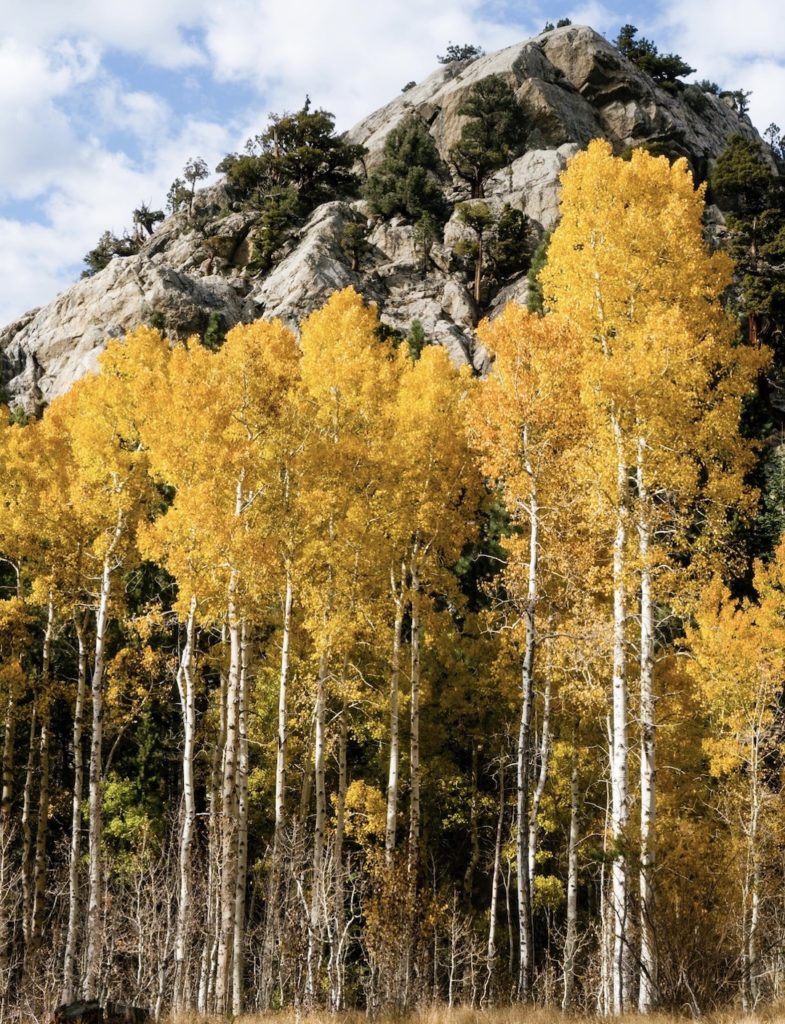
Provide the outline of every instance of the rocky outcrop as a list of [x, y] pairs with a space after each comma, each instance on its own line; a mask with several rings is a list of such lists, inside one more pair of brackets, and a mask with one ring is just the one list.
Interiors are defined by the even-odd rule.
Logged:
[[[478, 311], [469, 291], [469, 271], [454, 254], [453, 247], [466, 233], [454, 214], [446, 226], [443, 243], [433, 247], [426, 263], [416, 247], [412, 227], [394, 220], [389, 223], [369, 221], [364, 202], [330, 202], [318, 207], [288, 244], [282, 258], [268, 274], [259, 273], [254, 264], [255, 214], [232, 207], [231, 197], [220, 184], [197, 194], [193, 211], [168, 218], [135, 256], [114, 260], [101, 273], [77, 283], [51, 302], [0, 331], [0, 368], [10, 401], [31, 411], [67, 389], [73, 381], [93, 368], [107, 338], [120, 336], [140, 323], [156, 323], [173, 336], [186, 336], [216, 324], [222, 329], [259, 317], [280, 317], [294, 327], [336, 289], [352, 285], [377, 304], [385, 323], [404, 334], [417, 319], [429, 337], [447, 348], [455, 362], [485, 368], [486, 354], [476, 346], [473, 329], [480, 312], [492, 315], [510, 298], [526, 300], [526, 277], [518, 273], [489, 296], [486, 310]], [[528, 111], [531, 125], [527, 152], [489, 180], [486, 201], [497, 214], [507, 204], [526, 213], [534, 236], [555, 226], [558, 214], [559, 175], [572, 155], [596, 136], [607, 137], [618, 151], [643, 142], [656, 142], [668, 153], [687, 156], [697, 175], [704, 176], [734, 131], [756, 138], [752, 125], [725, 101], [693, 86], [674, 94], [662, 90], [600, 35], [584, 26], [568, 26], [471, 61], [445, 66], [353, 127], [346, 138], [367, 148], [366, 167], [370, 169], [379, 161], [387, 134], [414, 109], [424, 118], [444, 159], [459, 137], [465, 118], [458, 112], [473, 84], [492, 73], [504, 76]], [[345, 227], [352, 220], [368, 221], [367, 249], [355, 266], [341, 244]], [[447, 195], [454, 203], [467, 197], [456, 182]]]

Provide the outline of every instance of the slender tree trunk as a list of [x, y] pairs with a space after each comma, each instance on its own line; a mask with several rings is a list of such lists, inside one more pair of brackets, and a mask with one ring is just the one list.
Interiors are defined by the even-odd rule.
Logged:
[[348, 788], [347, 749], [348, 743], [348, 710], [345, 704], [340, 715], [338, 739], [338, 790], [336, 796], [334, 845], [333, 860], [335, 897], [334, 924], [334, 939], [331, 951], [331, 1008], [334, 1013], [342, 1010], [343, 992], [343, 967], [344, 947], [343, 938], [346, 921], [343, 852], [345, 825], [346, 796]]
[[238, 865], [237, 824], [237, 784], [238, 762], [239, 697], [241, 666], [241, 623], [236, 604], [236, 594], [238, 582], [237, 571], [232, 570], [228, 595], [227, 622], [230, 652], [226, 705], [226, 735], [223, 763], [221, 818], [221, 899], [215, 994], [215, 1011], [220, 1014], [228, 1014], [231, 1009], [232, 981], [232, 955], [234, 947], [235, 903]]
[[179, 896], [174, 949], [175, 971], [173, 1005], [175, 1010], [189, 1009], [191, 1000], [186, 958], [190, 947], [190, 934], [193, 860], [192, 853], [196, 815], [194, 785], [194, 760], [196, 717], [196, 703], [194, 670], [196, 598], [192, 595], [186, 625], [184, 645], [177, 674], [177, 683], [183, 727], [182, 775], [183, 779], [183, 807], [180, 834], [178, 871], [179, 877]]
[[562, 1011], [567, 1012], [571, 1009], [573, 998], [575, 978], [575, 960], [578, 940], [577, 919], [578, 866], [577, 853], [579, 830], [580, 798], [578, 764], [577, 756], [573, 754], [570, 784], [571, 801], [570, 806], [570, 825], [568, 845], [568, 859], [566, 919], [566, 930], [564, 950], [563, 985]]
[[529, 822], [529, 876], [533, 883], [535, 872], [536, 857], [538, 838], [538, 818], [540, 805], [548, 778], [550, 751], [550, 728], [551, 696], [552, 690], [550, 676], [545, 682], [543, 697], [543, 710], [539, 756], [539, 769], [536, 786], [533, 794]]
[[99, 601], [96, 618], [95, 655], [91, 687], [92, 703], [92, 728], [89, 775], [89, 889], [86, 927], [87, 941], [83, 987], [85, 999], [99, 999], [103, 944], [103, 909], [102, 816], [102, 784], [103, 780], [102, 757], [103, 722], [103, 680], [105, 665], [105, 650], [109, 603], [111, 592], [114, 552], [123, 531], [123, 519], [120, 513], [113, 540], [104, 560]]
[[617, 488], [616, 529], [613, 547], [613, 667], [612, 684], [611, 833], [613, 852], [610, 911], [614, 930], [612, 977], [613, 1013], [619, 1015], [626, 1011], [629, 997], [628, 956], [628, 908], [629, 904], [627, 856], [624, 850], [629, 816], [628, 797], [627, 683], [626, 668], [626, 631], [627, 605], [625, 575], [625, 554], [627, 534], [628, 482], [620, 425], [614, 416], [612, 424], [617, 448]]
[[494, 998], [494, 977], [496, 969], [497, 952], [496, 939], [498, 911], [498, 901], [505, 814], [505, 779], [506, 751], [500, 759], [499, 778], [499, 804], [494, 847], [494, 859], [492, 877], [488, 940], [487, 949], [487, 976], [483, 998], [483, 1003], [487, 1000], [492, 1003]]
[[326, 684], [328, 669], [328, 655], [324, 650], [321, 655], [318, 671], [314, 718], [315, 730], [314, 761], [314, 776], [316, 804], [312, 866], [312, 882], [306, 970], [306, 1002], [310, 1008], [315, 1001], [317, 984], [316, 972], [317, 956], [322, 940], [322, 914], [324, 875], [324, 846], [327, 804], [326, 797], [325, 758], [326, 748]]
[[277, 859], [280, 849], [285, 819], [286, 749], [287, 744], [288, 726], [287, 694], [293, 593], [292, 573], [287, 568], [283, 621], [283, 630], [279, 685], [277, 755], [276, 766], [275, 813], [275, 826], [273, 844], [273, 869], [277, 868]]
[[395, 607], [391, 669], [390, 698], [390, 749], [388, 779], [385, 844], [385, 861], [388, 867], [392, 865], [396, 842], [400, 747], [399, 696], [400, 664], [403, 618], [404, 610], [403, 587], [405, 571], [402, 566], [401, 585], [401, 593], [397, 592], [394, 575], [391, 569], [391, 585]]
[[269, 1009], [273, 970], [273, 962], [280, 922], [279, 895], [285, 823], [286, 777], [286, 764], [288, 733], [288, 684], [293, 595], [293, 586], [291, 567], [287, 565], [282, 628], [282, 638], [279, 680], [278, 719], [275, 797], [275, 819], [270, 872], [267, 889], [260, 987], [262, 1009]]
[[83, 622], [75, 615], [75, 623], [78, 645], [78, 672], [73, 727], [74, 784], [72, 797], [70, 853], [69, 858], [69, 909], [63, 971], [62, 1003], [66, 1004], [74, 1001], [76, 993], [74, 984], [79, 906], [79, 868], [81, 853], [81, 810], [83, 787], [83, 756], [82, 743], [84, 708], [87, 674], [87, 648], [85, 640]]
[[475, 262], [474, 287], [473, 289], [475, 302], [479, 305], [481, 303], [482, 291], [482, 267], [484, 256], [484, 238], [482, 232], [478, 232], [477, 239], [477, 256]]
[[761, 795], [760, 790], [759, 729], [753, 738], [752, 753], [748, 767], [750, 783], [750, 812], [747, 830], [747, 852], [744, 878], [742, 963], [743, 971], [742, 1004], [746, 1012], [753, 1012], [759, 999], [758, 962], [760, 903], [760, 861], [759, 840]]
[[416, 884], [416, 878], [419, 861], [419, 846], [421, 822], [420, 789], [420, 741], [419, 737], [420, 717], [419, 705], [420, 701], [420, 653], [421, 635], [420, 612], [420, 584], [418, 572], [419, 545], [416, 541], [410, 567], [411, 591], [411, 684], [410, 707], [410, 807], [408, 871], [412, 885]]
[[237, 820], [237, 865], [234, 908], [232, 1014], [236, 1017], [243, 1014], [245, 957], [245, 924], [248, 850], [248, 748], [247, 725], [247, 693], [248, 679], [246, 622], [244, 618], [241, 625], [241, 658], [238, 697], [238, 747]]
[[50, 785], [49, 754], [50, 750], [50, 735], [48, 698], [45, 697], [39, 740], [39, 789], [38, 814], [35, 846], [33, 880], [33, 899], [30, 953], [35, 953], [41, 942], [43, 925], [46, 890], [46, 843], [48, 828]]
[[11, 869], [10, 854], [12, 839], [11, 811], [12, 807], [14, 750], [16, 715], [15, 701], [13, 693], [8, 694], [3, 725], [2, 776], [2, 791], [0, 795], [0, 1013], [5, 1013], [10, 972], [11, 938], [11, 925], [9, 905], [11, 895], [10, 886]]
[[528, 507], [530, 523], [527, 601], [525, 608], [525, 646], [522, 667], [522, 699], [517, 762], [517, 853], [519, 936], [520, 953], [518, 986], [520, 999], [528, 999], [531, 994], [533, 979], [533, 945], [531, 877], [529, 871], [529, 800], [530, 736], [534, 697], [533, 675], [536, 642], [535, 617], [537, 594], [539, 511], [531, 468], [527, 463], [532, 489]]
[[22, 930], [25, 954], [29, 951], [31, 939], [33, 898], [32, 847], [33, 843], [32, 820], [33, 787], [35, 758], [35, 738], [38, 714], [37, 702], [34, 698], [31, 712], [27, 753], [21, 822], [22, 832], [21, 870], [22, 892]]
[[[216, 985], [218, 939], [220, 928], [222, 815], [222, 774], [227, 732], [228, 704], [228, 681], [226, 671], [220, 670], [219, 714], [219, 730], [212, 753], [209, 788], [208, 807], [207, 918], [201, 966], [197, 1008], [201, 1014], [215, 1008], [214, 1002]], [[226, 629], [225, 624], [222, 630], [221, 645], [226, 645]]]
[[657, 988], [657, 963], [654, 926], [655, 895], [654, 891], [656, 796], [656, 723], [653, 685], [654, 635], [650, 558], [650, 528], [648, 518], [648, 498], [644, 466], [646, 445], [643, 438], [639, 438], [637, 460], [638, 524], [640, 567], [640, 708], [641, 734], [640, 785], [641, 798], [640, 821], [640, 978], [638, 1008], [641, 1013], [649, 1013], [654, 1006]]
[[42, 653], [42, 716], [39, 753], [39, 795], [36, 840], [35, 845], [31, 951], [36, 951], [41, 942], [46, 890], [46, 846], [49, 814], [50, 782], [49, 768], [51, 683], [50, 670], [55, 617], [54, 604], [50, 594]]

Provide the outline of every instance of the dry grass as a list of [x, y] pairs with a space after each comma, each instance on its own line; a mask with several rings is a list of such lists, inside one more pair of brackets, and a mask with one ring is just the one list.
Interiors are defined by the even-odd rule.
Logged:
[[[659, 1013], [646, 1016], [627, 1014], [617, 1018], [604, 1018], [593, 1016], [568, 1016], [554, 1010], [515, 1005], [484, 1010], [459, 1007], [451, 1009], [445, 1006], [428, 1007], [404, 1017], [383, 1014], [373, 1019], [374, 1024], [585, 1024], [608, 1024], [610, 1020], [615, 1024], [685, 1024], [692, 1016]], [[335, 1015], [323, 1010], [299, 1016], [292, 1010], [265, 1014], [249, 1014], [236, 1019], [236, 1024], [368, 1024], [369, 1019], [364, 1013], [353, 1011]], [[715, 1011], [699, 1019], [706, 1024], [785, 1024], [785, 1008], [781, 1005], [763, 1008], [750, 1014], [732, 1010]], [[171, 1018], [162, 1024], [226, 1024], [225, 1018], [217, 1017], [202, 1017], [195, 1014], [186, 1014]]]

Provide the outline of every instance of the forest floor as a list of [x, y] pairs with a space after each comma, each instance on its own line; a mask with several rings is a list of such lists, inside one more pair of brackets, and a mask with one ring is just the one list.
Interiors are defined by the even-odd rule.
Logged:
[[[236, 1019], [236, 1024], [367, 1024], [371, 1021], [375, 1024], [588, 1024], [592, 1022], [607, 1024], [608, 1018], [582, 1014], [565, 1015], [557, 1010], [512, 1006], [482, 1010], [463, 1007], [434, 1006], [403, 1016], [387, 1013], [371, 1019], [363, 1012], [347, 1012], [337, 1015], [324, 1010], [300, 1016], [293, 1011], [264, 1014], [249, 1014]], [[698, 1018], [704, 1024], [785, 1024], [785, 1005], [762, 1007], [751, 1014], [732, 1008], [712, 1012]], [[691, 1014], [677, 1014], [659, 1013], [645, 1016], [632, 1013], [613, 1019], [613, 1024], [678, 1024], [697, 1019]], [[210, 1018], [182, 1015], [170, 1019], [164, 1024], [225, 1024], [224, 1018]]]

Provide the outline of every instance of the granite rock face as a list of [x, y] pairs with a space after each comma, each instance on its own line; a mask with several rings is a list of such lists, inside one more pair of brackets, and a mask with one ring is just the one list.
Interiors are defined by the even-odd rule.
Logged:
[[[493, 315], [511, 298], [526, 300], [526, 275], [515, 275], [487, 297], [487, 305], [479, 311], [471, 294], [470, 272], [452, 248], [466, 233], [454, 213], [425, 263], [416, 246], [411, 225], [371, 220], [365, 202], [328, 202], [317, 208], [288, 244], [281, 260], [265, 275], [254, 269], [255, 214], [234, 208], [222, 184], [198, 192], [191, 217], [181, 212], [164, 221], [136, 255], [114, 260], [96, 276], [79, 281], [43, 308], [31, 312], [0, 331], [0, 369], [10, 402], [29, 411], [36, 410], [94, 367], [107, 338], [121, 336], [141, 323], [158, 323], [172, 336], [183, 337], [216, 325], [223, 330], [258, 317], [280, 317], [293, 328], [335, 290], [351, 285], [376, 304], [385, 323], [404, 333], [418, 319], [428, 337], [446, 347], [457, 364], [471, 363], [482, 373], [488, 358], [475, 341], [474, 328], [479, 315]], [[758, 138], [750, 122], [724, 100], [691, 87], [674, 95], [661, 89], [599, 34], [585, 26], [568, 26], [468, 62], [444, 66], [348, 131], [347, 140], [367, 147], [366, 168], [371, 169], [379, 161], [387, 134], [414, 109], [424, 118], [445, 160], [466, 119], [458, 112], [472, 86], [487, 75], [503, 75], [529, 112], [533, 126], [526, 153], [489, 179], [485, 199], [496, 214], [507, 204], [526, 213], [535, 236], [553, 228], [558, 218], [559, 175], [570, 158], [594, 137], [606, 137], [617, 151], [644, 142], [657, 143], [670, 153], [686, 156], [697, 174], [704, 176], [732, 133]], [[341, 244], [344, 229], [350, 221], [368, 222], [368, 247], [355, 267]], [[456, 203], [468, 197], [459, 183], [446, 186], [448, 199]]]

